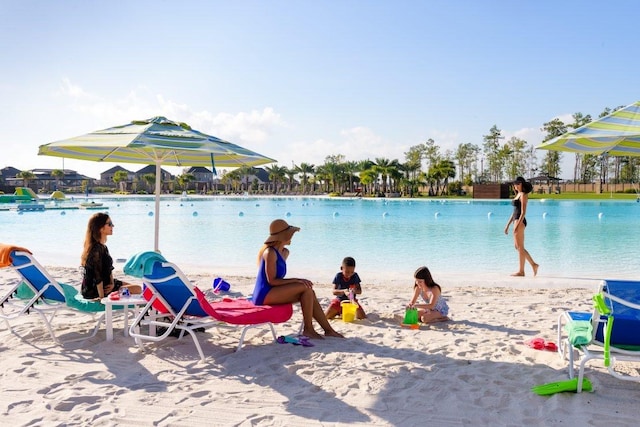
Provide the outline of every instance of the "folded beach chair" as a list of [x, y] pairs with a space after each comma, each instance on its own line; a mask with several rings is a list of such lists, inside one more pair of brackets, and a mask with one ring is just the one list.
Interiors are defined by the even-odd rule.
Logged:
[[[58, 343], [63, 343], [55, 335], [52, 325], [56, 313], [60, 310], [71, 310], [90, 314], [94, 319], [98, 312], [104, 312], [105, 308], [101, 303], [84, 300], [76, 288], [69, 285], [57, 282], [33, 256], [27, 249], [0, 243], [0, 267], [12, 267], [19, 275], [21, 280], [11, 287], [5, 295], [0, 298], [0, 319], [4, 320], [9, 330], [13, 331], [10, 321], [32, 312], [37, 313], [43, 320], [53, 340]], [[64, 342], [80, 341], [96, 335], [104, 318], [104, 313], [98, 318], [95, 326], [90, 334], [78, 338], [66, 340]]]
[[[236, 351], [240, 350], [243, 345], [246, 332], [251, 328], [269, 326], [275, 343], [277, 336], [273, 324], [286, 322], [291, 318], [293, 311], [292, 304], [256, 306], [251, 301], [244, 299], [225, 299], [221, 301], [209, 302], [201, 291], [191, 283], [177, 266], [169, 262], [163, 262], [151, 259], [152, 266], [149, 273], [148, 265], [141, 269], [145, 272], [142, 278], [144, 285], [150, 289], [152, 293], [147, 304], [134, 321], [129, 330], [130, 335], [134, 337], [142, 350], [142, 340], [158, 342], [177, 332], [181, 339], [186, 332], [191, 336], [201, 359], [205, 359], [196, 331], [203, 328], [234, 325], [243, 327]], [[144, 334], [140, 325], [150, 325], [150, 330], [157, 329], [164, 331], [158, 336], [152, 333]], [[159, 311], [153, 308], [162, 307]]]
[[558, 331], [559, 352], [562, 358], [569, 360], [569, 378], [575, 378], [575, 364], [578, 363], [578, 393], [582, 390], [585, 365], [592, 360], [602, 360], [611, 375], [622, 380], [640, 382], [640, 377], [624, 374], [614, 369], [617, 361], [640, 362], [640, 281], [604, 280], [601, 285], [599, 293], [593, 296], [594, 308], [593, 313], [568, 311], [561, 314], [558, 319]]

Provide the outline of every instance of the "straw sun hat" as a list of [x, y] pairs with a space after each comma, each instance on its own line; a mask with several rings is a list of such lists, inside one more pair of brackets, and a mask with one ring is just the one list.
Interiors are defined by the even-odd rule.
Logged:
[[285, 220], [277, 219], [272, 221], [269, 228], [269, 237], [265, 240], [265, 244], [279, 241], [281, 242], [285, 242], [291, 239], [294, 233], [301, 229], [298, 227], [292, 226], [288, 224]]

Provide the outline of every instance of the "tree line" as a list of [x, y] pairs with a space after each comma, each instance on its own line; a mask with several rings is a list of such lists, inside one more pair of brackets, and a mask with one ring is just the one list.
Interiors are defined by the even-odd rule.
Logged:
[[[276, 164], [265, 168], [269, 174], [270, 181], [268, 192], [276, 193], [287, 192], [307, 193], [316, 192], [342, 193], [359, 191], [366, 195], [397, 193], [412, 196], [422, 192], [436, 196], [454, 194], [460, 191], [462, 186], [470, 186], [477, 183], [497, 183], [514, 180], [518, 175], [530, 178], [537, 176], [556, 178], [562, 173], [561, 163], [563, 152], [545, 150], [543, 158], [539, 160], [534, 146], [523, 139], [514, 136], [506, 141], [501, 129], [495, 124], [482, 138], [483, 144], [460, 143], [455, 150], [444, 150], [432, 139], [411, 147], [404, 154], [404, 160], [381, 158], [351, 161], [341, 154], [328, 155], [322, 165], [301, 163], [290, 168]], [[599, 156], [575, 153], [574, 157], [573, 182], [578, 183], [604, 182], [615, 183], [639, 182], [639, 158], [627, 157]], [[542, 125], [543, 143], [592, 121], [591, 116], [575, 112], [570, 123], [564, 123], [558, 117]], [[253, 168], [240, 168], [224, 175], [221, 180], [235, 189], [246, 191], [256, 190], [256, 186], [245, 180]], [[614, 109], [605, 108], [598, 117], [603, 117], [623, 107], [619, 106]]]
[[[444, 150], [431, 138], [424, 142], [411, 147], [405, 152], [403, 161], [396, 159], [380, 158], [353, 161], [340, 154], [328, 155], [322, 165], [301, 163], [290, 168], [276, 164], [263, 168], [268, 172], [269, 182], [262, 188], [256, 178], [251, 179], [256, 173], [256, 168], [242, 167], [223, 174], [219, 179], [226, 192], [253, 192], [310, 194], [319, 192], [326, 193], [360, 193], [364, 195], [382, 195], [397, 192], [411, 197], [422, 192], [435, 196], [458, 194], [462, 187], [480, 183], [497, 183], [514, 180], [518, 175], [530, 178], [537, 176], [556, 178], [563, 172], [561, 168], [562, 152], [545, 150], [542, 160], [538, 160], [535, 147], [523, 139], [514, 136], [506, 140], [498, 126], [494, 124], [482, 138], [482, 144], [460, 143], [455, 150]], [[639, 157], [628, 157], [600, 156], [576, 153], [574, 158], [573, 183], [631, 183], [639, 181]], [[569, 131], [590, 123], [592, 119], [590, 115], [574, 113], [570, 124], [556, 118], [542, 125], [544, 143]], [[188, 189], [190, 183], [196, 179], [186, 171], [174, 179], [177, 188]], [[120, 186], [128, 179], [125, 171], [118, 171], [114, 177], [115, 183]], [[153, 187], [155, 174], [147, 174], [142, 178], [148, 187]], [[619, 106], [613, 109], [605, 108], [598, 117], [603, 117], [623, 107]], [[27, 181], [36, 177], [28, 171], [22, 171], [20, 177]], [[57, 181], [63, 177], [62, 171], [51, 172]]]

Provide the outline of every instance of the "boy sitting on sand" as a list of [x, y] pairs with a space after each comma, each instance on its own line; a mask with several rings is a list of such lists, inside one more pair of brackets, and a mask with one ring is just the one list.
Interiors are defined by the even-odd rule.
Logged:
[[354, 257], [344, 257], [341, 267], [341, 271], [337, 273], [333, 281], [334, 287], [333, 293], [336, 297], [332, 301], [325, 314], [328, 319], [334, 319], [338, 314], [342, 314], [342, 309], [341, 302], [349, 300], [351, 291], [353, 294], [353, 301], [359, 305], [356, 314], [356, 319], [365, 319], [366, 315], [360, 304], [357, 300], [356, 296], [362, 293], [360, 277], [355, 272], [355, 267], [356, 263]]

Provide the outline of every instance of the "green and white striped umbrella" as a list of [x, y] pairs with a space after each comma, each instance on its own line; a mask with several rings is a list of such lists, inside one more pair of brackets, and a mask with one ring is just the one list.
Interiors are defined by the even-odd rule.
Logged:
[[193, 130], [189, 125], [172, 121], [162, 117], [156, 117], [146, 120], [134, 121], [129, 124], [110, 128], [39, 146], [38, 154], [43, 155], [102, 162], [156, 164], [155, 209], [155, 234], [154, 249], [158, 251], [158, 240], [161, 166], [211, 166], [215, 175], [217, 167], [229, 167], [256, 166], [277, 161], [227, 141]]
[[640, 156], [640, 101], [616, 111], [607, 116], [591, 122], [535, 147], [539, 149], [572, 152], [595, 155], [606, 154], [613, 156]]

